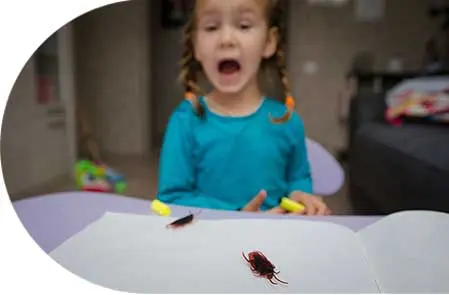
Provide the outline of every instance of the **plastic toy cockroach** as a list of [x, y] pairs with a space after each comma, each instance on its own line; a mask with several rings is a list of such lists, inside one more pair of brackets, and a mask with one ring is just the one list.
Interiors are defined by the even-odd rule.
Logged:
[[[194, 214], [190, 212], [190, 214], [184, 217], [178, 219], [167, 225], [167, 226], [165, 227], [174, 229], [182, 227], [192, 223], [195, 216]], [[202, 211], [199, 211], [196, 215], [200, 213]]]
[[253, 251], [248, 254], [248, 259], [242, 251], [242, 255], [249, 264], [252, 271], [255, 275], [260, 277], [264, 277], [269, 280], [273, 284], [277, 286], [278, 282], [285, 284], [289, 284], [288, 283], [279, 279], [276, 275], [279, 274], [279, 271], [275, 271], [275, 266], [259, 251]]

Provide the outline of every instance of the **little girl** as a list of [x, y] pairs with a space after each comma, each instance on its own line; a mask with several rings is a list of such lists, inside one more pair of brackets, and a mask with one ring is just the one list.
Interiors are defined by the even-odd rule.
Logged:
[[[284, 58], [284, 42], [280, 28], [282, 16], [278, 0], [196, 0], [191, 18], [186, 25], [184, 43], [185, 47], [180, 78], [186, 90], [185, 100], [179, 105], [170, 117], [163, 143], [160, 162], [158, 199], [166, 203], [223, 210], [264, 211], [275, 213], [285, 213], [279, 206], [280, 199], [287, 196], [305, 205], [307, 215], [321, 215], [331, 213], [319, 197], [312, 195], [312, 182], [305, 142], [305, 134], [303, 124], [296, 112], [286, 73]], [[264, 97], [259, 86], [258, 73], [271, 68], [276, 69], [280, 76], [285, 90], [285, 104]], [[206, 95], [201, 95], [197, 80], [198, 73], [204, 73], [214, 89]]]

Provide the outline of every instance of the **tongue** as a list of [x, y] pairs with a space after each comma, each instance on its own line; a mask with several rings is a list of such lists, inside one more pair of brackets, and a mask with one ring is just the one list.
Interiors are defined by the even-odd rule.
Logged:
[[231, 74], [236, 72], [239, 70], [239, 66], [237, 62], [233, 61], [225, 61], [220, 64], [220, 72], [224, 74]]

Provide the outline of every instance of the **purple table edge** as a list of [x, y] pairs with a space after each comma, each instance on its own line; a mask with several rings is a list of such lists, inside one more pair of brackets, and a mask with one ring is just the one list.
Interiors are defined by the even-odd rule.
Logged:
[[[24, 227], [37, 244], [48, 254], [68, 239], [99, 219], [107, 212], [151, 215], [155, 215], [151, 210], [151, 200], [139, 199], [133, 197], [102, 193], [78, 192], [65, 192], [38, 196], [12, 202], [13, 206]], [[261, 219], [285, 219], [310, 220], [335, 223], [357, 231], [377, 221], [381, 216], [320, 216], [307, 217], [303, 216], [277, 215], [205, 209], [170, 205], [172, 212], [171, 217], [180, 217], [191, 213], [195, 213], [201, 210], [201, 214], [196, 217], [200, 219], [246, 219], [250, 218]]]

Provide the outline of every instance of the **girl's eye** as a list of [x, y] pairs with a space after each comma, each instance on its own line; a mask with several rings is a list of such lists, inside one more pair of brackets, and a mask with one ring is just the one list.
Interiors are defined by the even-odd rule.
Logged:
[[215, 26], [208, 26], [204, 29], [208, 32], [214, 31], [218, 28]]
[[209, 24], [204, 26], [205, 31], [210, 32], [217, 30], [218, 26], [214, 24]]
[[240, 29], [245, 30], [247, 30], [251, 28], [251, 25], [246, 23], [242, 23], [241, 25], [240, 23]]

